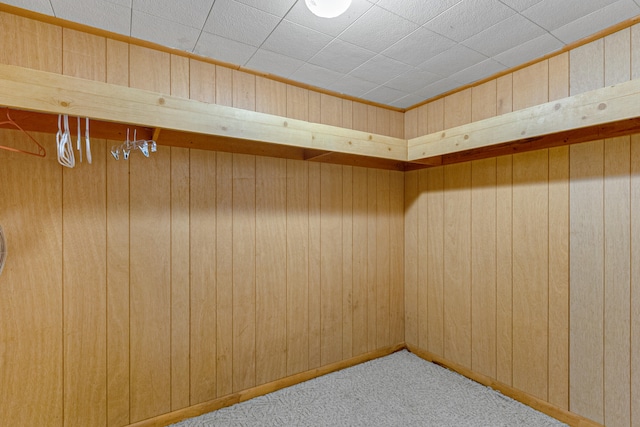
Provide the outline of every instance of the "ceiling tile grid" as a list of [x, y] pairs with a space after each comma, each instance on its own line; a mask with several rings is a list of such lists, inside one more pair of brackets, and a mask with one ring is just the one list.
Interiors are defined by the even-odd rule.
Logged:
[[406, 108], [461, 86], [472, 83], [561, 49], [566, 45], [640, 14], [640, 0], [354, 0], [344, 15], [331, 19], [315, 17], [302, 0], [7, 0], [7, 4], [184, 51], [364, 100], [400, 108]]

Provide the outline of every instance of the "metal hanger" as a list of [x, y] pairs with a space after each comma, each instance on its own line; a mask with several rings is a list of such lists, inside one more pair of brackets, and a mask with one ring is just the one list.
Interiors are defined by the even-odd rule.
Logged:
[[21, 131], [23, 133], [37, 146], [37, 151], [27, 151], [12, 147], [0, 145], [0, 149], [26, 154], [33, 155], [40, 157], [46, 157], [46, 151], [43, 146], [39, 143], [12, 119], [9, 115], [9, 110], [7, 107], [6, 113], [7, 120], [0, 122], [0, 126], [5, 125], [10, 125]]

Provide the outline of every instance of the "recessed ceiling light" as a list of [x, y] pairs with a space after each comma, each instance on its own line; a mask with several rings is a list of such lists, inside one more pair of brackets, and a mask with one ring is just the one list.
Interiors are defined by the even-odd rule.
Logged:
[[305, 0], [306, 5], [312, 13], [320, 17], [325, 18], [333, 18], [338, 16], [344, 13], [349, 7], [351, 3], [351, 0]]

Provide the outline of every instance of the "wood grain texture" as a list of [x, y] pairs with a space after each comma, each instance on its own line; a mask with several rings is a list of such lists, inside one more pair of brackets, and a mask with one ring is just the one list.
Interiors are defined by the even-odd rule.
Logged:
[[285, 159], [265, 158], [257, 157], [256, 162], [256, 384], [261, 384], [283, 378], [287, 375], [287, 275], [286, 258], [287, 254], [286, 229], [286, 196], [287, 172]]
[[[367, 225], [367, 278], [366, 286], [368, 319], [367, 330], [368, 352], [376, 347], [378, 334], [377, 299], [377, 248], [377, 224], [376, 217], [378, 201], [377, 198], [377, 170], [367, 169], [367, 217], [366, 221]], [[369, 113], [373, 112], [375, 118], [375, 110], [369, 108]]]
[[513, 72], [513, 111], [519, 110], [544, 103], [548, 101], [549, 72], [548, 61], [543, 61]]
[[570, 51], [570, 95], [575, 95], [603, 87], [605, 79], [604, 70], [604, 39], [599, 39], [590, 43], [577, 48]]
[[513, 386], [544, 400], [547, 400], [548, 367], [548, 196], [548, 150], [513, 155]]
[[631, 77], [631, 30], [628, 28], [604, 37], [604, 86], [609, 86], [628, 81]]
[[320, 215], [321, 205], [321, 171], [320, 164], [309, 164], [308, 169], [309, 215], [309, 248], [308, 253], [309, 259], [308, 308], [309, 362], [308, 369], [313, 369], [321, 366], [321, 219]]
[[216, 233], [217, 229], [216, 204], [217, 153], [200, 150], [190, 150], [190, 167], [201, 172], [191, 177], [189, 189], [189, 247], [190, 293], [189, 311], [190, 339], [189, 363], [190, 387], [189, 394], [191, 405], [210, 400], [217, 396], [217, 374], [216, 370], [217, 350], [216, 321], [217, 299], [216, 261]]
[[404, 274], [404, 222], [405, 174], [401, 172], [391, 172], [390, 177], [390, 235], [389, 245], [390, 257], [390, 290], [391, 296], [390, 303], [391, 307], [390, 320], [390, 341], [393, 343], [405, 342], [405, 333], [404, 310], [405, 298], [404, 291], [405, 287]]
[[[417, 252], [417, 310], [418, 334], [418, 345], [422, 348], [429, 348], [429, 295], [430, 286], [429, 277], [429, 262], [430, 258], [429, 247], [429, 225], [431, 224], [429, 216], [429, 170], [420, 170], [418, 173], [418, 210], [419, 220], [417, 230], [418, 247]], [[435, 313], [439, 312], [437, 305]]]
[[[0, 279], [0, 344], [3, 348], [0, 375], [0, 411], [3, 415], [3, 423], [10, 425], [32, 425], [63, 426], [63, 301], [62, 297], [63, 281], [62, 246], [62, 170], [53, 156], [43, 159], [0, 150], [0, 181], [13, 184], [0, 186], [2, 224], [7, 244], [7, 260]], [[13, 131], [2, 130], [2, 139], [8, 143], [14, 139], [21, 140], [26, 137]], [[34, 135], [42, 144], [47, 143], [49, 135]]]
[[287, 180], [286, 187], [287, 195], [286, 240], [287, 252], [286, 256], [287, 286], [287, 375], [293, 375], [307, 370], [309, 362], [309, 337], [308, 333], [309, 317], [309, 260], [308, 256], [309, 246], [309, 181], [308, 166], [306, 162], [287, 160]]
[[[640, 269], [636, 268], [632, 266], [631, 273], [631, 290], [630, 301], [631, 311], [630, 315], [631, 329], [631, 357], [630, 374], [631, 396], [637, 396], [640, 391], [640, 282]], [[630, 190], [631, 228], [631, 259], [634, 260], [640, 256], [640, 233], [637, 232], [640, 226], [640, 135], [636, 134], [631, 136], [631, 142], [630, 153], [631, 161], [630, 174], [631, 186]], [[636, 422], [640, 417], [640, 401], [637, 399], [631, 399], [631, 418], [632, 422]]]
[[604, 423], [604, 370], [603, 349], [604, 273], [604, 240], [603, 207], [604, 189], [603, 183], [604, 165], [604, 141], [589, 142], [570, 147], [570, 290], [570, 410], [600, 423]]
[[428, 257], [426, 263], [427, 275], [427, 316], [425, 320], [419, 326], [427, 331], [427, 339], [430, 351], [439, 355], [444, 355], [444, 286], [445, 281], [444, 258], [445, 237], [444, 228], [445, 219], [444, 212], [444, 168], [436, 167], [427, 170], [427, 208], [426, 217], [428, 221], [426, 225], [427, 240], [422, 242], [427, 248]]
[[391, 309], [390, 303], [391, 293], [390, 271], [391, 265], [389, 242], [390, 240], [390, 171], [378, 170], [376, 178], [377, 195], [376, 196], [377, 203], [376, 218], [376, 262], [376, 309], [377, 317], [376, 324], [377, 336], [376, 347], [384, 347], [391, 345], [390, 334], [390, 324], [389, 324]]
[[444, 357], [470, 369], [472, 360], [471, 321], [471, 191], [471, 163], [462, 163], [444, 167], [444, 242]]
[[367, 226], [368, 210], [367, 173], [366, 168], [355, 167], [352, 174], [353, 184], [353, 241], [355, 242], [353, 256], [353, 330], [358, 332], [353, 334], [353, 355], [365, 354], [368, 350], [368, 329], [370, 325], [368, 314], [368, 242]]
[[404, 217], [405, 227], [404, 240], [405, 244], [404, 249], [404, 310], [405, 332], [405, 342], [411, 345], [419, 347], [418, 332], [419, 325], [418, 320], [419, 313], [417, 304], [418, 298], [418, 252], [419, 242], [418, 238], [419, 214], [418, 206], [419, 200], [419, 171], [413, 171], [405, 173], [404, 200]]
[[497, 265], [496, 280], [496, 380], [511, 386], [513, 382], [513, 250], [513, 181], [512, 156], [504, 156], [496, 158], [496, 220], [497, 224], [496, 235], [496, 259]]
[[608, 426], [631, 426], [631, 385], [629, 379], [629, 368], [631, 364], [631, 326], [630, 322], [631, 274], [631, 254], [630, 181], [630, 137], [605, 140], [604, 157], [604, 329], [604, 424]]
[[[216, 87], [217, 89], [216, 72], [217, 69], [215, 65], [201, 61], [190, 59], [188, 62], [188, 91], [187, 96], [191, 99], [209, 103], [216, 103]], [[184, 94], [179, 96], [185, 96]]]
[[353, 240], [353, 167], [346, 166], [342, 168], [342, 279], [342, 358], [350, 358], [353, 354], [353, 254], [354, 249]]
[[497, 278], [496, 241], [497, 226], [496, 219], [497, 202], [496, 197], [496, 187], [497, 175], [495, 158], [471, 162], [471, 204], [472, 208], [471, 217], [471, 306], [472, 354], [472, 370], [492, 378], [496, 378], [496, 347], [497, 343], [496, 332], [497, 324], [496, 317], [497, 309], [496, 305], [497, 295], [496, 282]]
[[233, 266], [233, 392], [256, 386], [256, 234], [256, 180], [256, 161], [254, 156], [234, 154], [232, 175], [233, 179], [233, 242], [232, 246]]

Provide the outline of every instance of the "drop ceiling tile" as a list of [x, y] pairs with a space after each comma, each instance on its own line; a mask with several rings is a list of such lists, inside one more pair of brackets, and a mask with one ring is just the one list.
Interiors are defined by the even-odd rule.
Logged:
[[183, 25], [201, 29], [204, 24], [214, 2], [213, 0], [183, 0], [179, 2], [172, 0], [133, 0], [132, 6], [134, 11], [144, 12], [144, 13], [162, 18], [166, 20], [178, 22]]
[[124, 7], [132, 8], [132, 1], [134, 0], [106, 0], [108, 1]]
[[465, 40], [482, 31], [486, 28], [506, 19], [517, 12], [497, 0], [463, 0], [425, 24], [426, 28], [459, 42]]
[[561, 8], [557, 6], [558, 0], [542, 0], [531, 7], [522, 11], [522, 14], [550, 32], [593, 12], [598, 9], [606, 6], [611, 3], [611, 0], [564, 0]]
[[306, 27], [284, 20], [274, 30], [261, 47], [271, 51], [305, 61], [309, 60], [331, 42], [333, 38], [327, 35]]
[[139, 39], [148, 41], [169, 47], [192, 52], [200, 35], [201, 31], [198, 29], [183, 25], [177, 22], [169, 21], [162, 18], [152, 16], [146, 13], [134, 10], [132, 14], [131, 25], [131, 36]]
[[414, 68], [402, 74], [397, 77], [386, 82], [385, 86], [405, 92], [410, 93], [414, 92], [442, 78], [441, 76], [422, 70]]
[[375, 53], [349, 43], [335, 39], [317, 54], [308, 61], [311, 63], [335, 71], [342, 73], [348, 73], [354, 69], [375, 56]]
[[499, 0], [503, 3], [517, 11], [520, 12], [538, 3], [543, 0]]
[[377, 53], [381, 52], [417, 29], [417, 25], [388, 11], [377, 6], [374, 6], [358, 19], [339, 36], [340, 39], [359, 46]]
[[558, 50], [564, 46], [562, 42], [552, 35], [547, 33], [497, 55], [492, 58], [508, 67], [514, 67], [543, 56]]
[[459, 82], [447, 77], [429, 85], [417, 92], [422, 98], [422, 99], [427, 100], [447, 92], [456, 88], [460, 86]]
[[370, 100], [382, 104], [388, 104], [407, 95], [407, 93], [381, 85], [366, 93], [365, 97]]
[[344, 75], [328, 86], [328, 89], [334, 92], [344, 94], [355, 97], [362, 97], [366, 93], [378, 86], [377, 84], [372, 82], [349, 75]]
[[345, 13], [335, 18], [329, 19], [319, 17], [310, 12], [303, 0], [297, 2], [286, 16], [286, 20], [296, 23], [334, 37], [340, 34], [367, 11], [373, 6], [368, 0], [353, 0], [350, 6]]
[[131, 9], [114, 3], [98, 0], [90, 0], [73, 2], [66, 0], [51, 0], [51, 4], [55, 12], [55, 16], [67, 20], [112, 32], [129, 36], [131, 28]]
[[253, 70], [267, 73], [287, 78], [303, 65], [304, 61], [289, 57], [263, 49], [258, 49], [248, 62], [246, 64], [247, 67]]
[[377, 55], [352, 71], [349, 75], [368, 80], [375, 83], [382, 84], [408, 71], [412, 68], [411, 66], [381, 55]]
[[493, 56], [546, 33], [544, 29], [521, 15], [513, 15], [462, 42], [466, 46], [487, 56]]
[[640, 7], [632, 0], [620, 0], [612, 4], [597, 10], [585, 16], [563, 26], [550, 32], [563, 42], [568, 44], [588, 36], [598, 31], [609, 27], [617, 23], [634, 17], [640, 13]]
[[276, 16], [233, 0], [216, 0], [214, 5], [204, 26], [204, 31], [229, 39], [257, 47], [259, 47], [277, 26], [281, 19]]
[[418, 68], [443, 76], [448, 76], [462, 69], [464, 69], [481, 62], [488, 58], [487, 57], [461, 44], [457, 44], [449, 49], [433, 57], [418, 65]]
[[284, 17], [291, 8], [296, 2], [296, 0], [271, 0], [267, 1], [263, 0], [235, 0], [239, 2], [263, 11], [275, 15], [279, 17]]
[[405, 109], [421, 103], [424, 99], [422, 96], [414, 94], [408, 94], [403, 97], [392, 102], [388, 105], [394, 106], [393, 107]]
[[378, 0], [377, 5], [419, 25], [422, 25], [429, 21], [461, 1], [462, 0], [441, 0], [437, 2], [430, 2], [426, 5], [424, 0], [408, 0], [404, 1], [392, 0]]
[[322, 88], [330, 85], [336, 81], [341, 77], [341, 74], [331, 70], [311, 64], [305, 63], [290, 76], [293, 80], [314, 86]]
[[424, 28], [420, 27], [418, 29], [388, 48], [382, 52], [383, 55], [407, 64], [416, 66], [434, 56], [457, 44], [449, 39]]
[[49, 0], [7, 0], [2, 3], [14, 6], [33, 11], [35, 12], [52, 16], [56, 16]]
[[460, 83], [460, 85], [464, 85], [478, 81], [488, 77], [506, 69], [507, 67], [500, 63], [492, 59], [487, 59], [479, 63], [470, 67], [453, 74], [450, 77]]
[[194, 53], [232, 64], [245, 65], [256, 51], [256, 47], [245, 44], [205, 32], [202, 32], [194, 50]]

